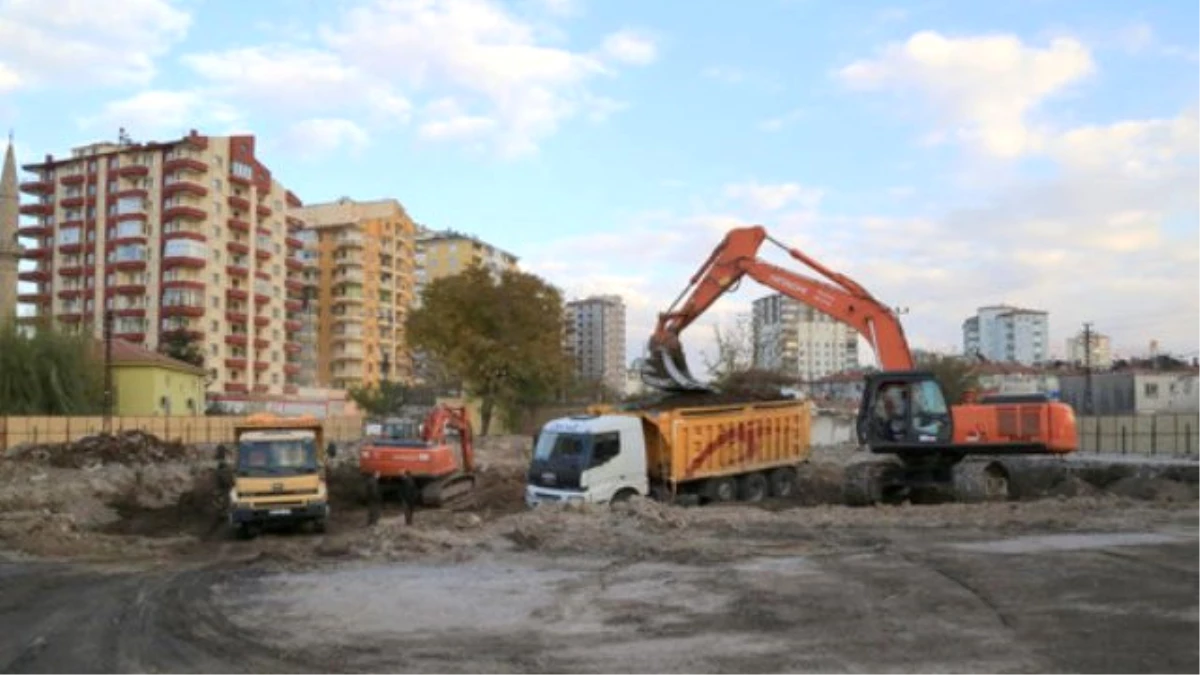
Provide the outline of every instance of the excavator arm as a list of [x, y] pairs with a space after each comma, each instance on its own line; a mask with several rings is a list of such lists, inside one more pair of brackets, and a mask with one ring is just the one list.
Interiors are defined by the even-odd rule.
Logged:
[[446, 427], [455, 428], [459, 433], [462, 456], [462, 472], [467, 473], [474, 473], [474, 456], [472, 427], [466, 409], [462, 407], [453, 407], [445, 405], [438, 405], [429, 412], [422, 427], [422, 440], [428, 443], [440, 445], [446, 444]]
[[[641, 371], [643, 382], [656, 388], [676, 391], [709, 389], [690, 375], [679, 337], [681, 332], [703, 314], [720, 296], [736, 287], [746, 275], [762, 284], [851, 326], [871, 344], [884, 370], [912, 370], [914, 363], [902, 326], [892, 310], [851, 279], [826, 267], [797, 249], [789, 247], [769, 236], [761, 225], [732, 229], [691, 279], [688, 286], [667, 311], [661, 314], [648, 346], [648, 357]], [[756, 256], [765, 240], [787, 251], [790, 256], [824, 277], [827, 281], [800, 275], [760, 259]]]

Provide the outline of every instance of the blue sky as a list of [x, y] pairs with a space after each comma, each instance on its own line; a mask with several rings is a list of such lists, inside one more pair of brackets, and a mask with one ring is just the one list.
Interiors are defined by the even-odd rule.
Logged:
[[[0, 0], [0, 124], [15, 129], [21, 162], [115, 135], [123, 125], [138, 139], [167, 139], [197, 128], [206, 133], [254, 132], [268, 167], [304, 200], [395, 197], [423, 224], [469, 231], [521, 256], [523, 265], [573, 295], [619, 292], [629, 303], [629, 356], [640, 351], [657, 311], [665, 308], [728, 228], [753, 222], [861, 282], [881, 300], [910, 310], [903, 318], [914, 346], [960, 349], [962, 321], [981, 305], [1005, 302], [1049, 310], [1054, 351], [1087, 320], [1112, 337], [1119, 351], [1140, 352], [1153, 338], [1172, 351], [1194, 357], [1198, 348], [1197, 25], [1196, 2], [1113, 3], [1029, 0], [1002, 3], [775, 0], [654, 3], [615, 0], [281, 0], [128, 0], [112, 2]], [[747, 281], [684, 335], [694, 363], [711, 344], [712, 325], [732, 322], [768, 290]]]

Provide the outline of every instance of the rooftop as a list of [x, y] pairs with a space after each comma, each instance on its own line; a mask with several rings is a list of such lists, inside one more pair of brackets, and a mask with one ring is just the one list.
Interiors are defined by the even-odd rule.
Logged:
[[388, 218], [398, 215], [407, 218], [408, 214], [400, 202], [394, 198], [360, 201], [343, 197], [335, 201], [306, 205], [296, 210], [293, 215], [303, 220], [311, 227], [317, 228], [341, 226], [355, 224], [363, 219]]
[[[170, 369], [190, 374], [205, 375], [206, 371], [202, 368], [143, 347], [114, 337], [112, 341], [112, 365], [155, 366]], [[103, 359], [104, 349], [104, 342], [97, 340], [95, 344], [99, 356]]]

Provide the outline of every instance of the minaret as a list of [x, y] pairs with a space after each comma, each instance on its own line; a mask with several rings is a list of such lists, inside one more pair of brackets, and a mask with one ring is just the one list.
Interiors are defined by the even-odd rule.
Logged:
[[18, 267], [21, 251], [17, 236], [19, 212], [19, 198], [16, 167], [12, 135], [10, 130], [0, 182], [0, 324], [16, 317], [16, 302], [18, 290]]

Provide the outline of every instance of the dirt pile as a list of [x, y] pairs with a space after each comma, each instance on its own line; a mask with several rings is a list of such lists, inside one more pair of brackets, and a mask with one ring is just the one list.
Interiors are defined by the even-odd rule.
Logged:
[[1162, 477], [1130, 476], [1118, 480], [1108, 486], [1107, 491], [1113, 495], [1146, 501], [1183, 503], [1196, 501], [1198, 497], [1197, 485]]
[[671, 410], [686, 407], [730, 405], [787, 400], [793, 400], [778, 390], [747, 388], [709, 392], [701, 391], [664, 394], [628, 402], [621, 407], [627, 410], [650, 412]]
[[101, 434], [82, 438], [74, 442], [53, 444], [23, 446], [13, 450], [10, 458], [42, 463], [57, 468], [83, 468], [105, 464], [142, 465], [184, 461], [192, 454], [180, 441], [165, 441], [152, 434], [137, 430], [129, 430], [113, 434]]

